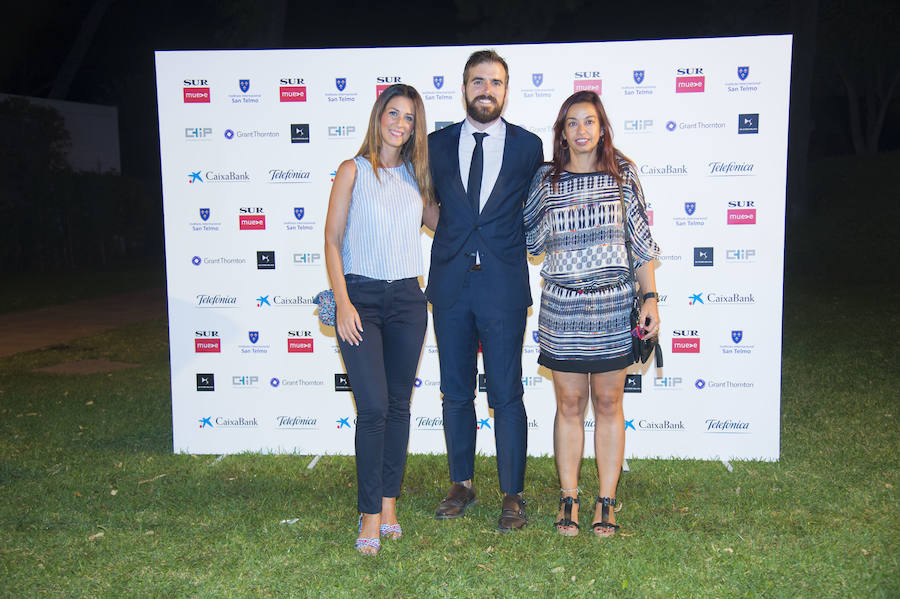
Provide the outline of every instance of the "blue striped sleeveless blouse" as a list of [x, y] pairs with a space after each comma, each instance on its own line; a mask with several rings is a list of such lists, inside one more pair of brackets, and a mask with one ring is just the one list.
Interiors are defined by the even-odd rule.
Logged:
[[418, 186], [406, 164], [392, 168], [381, 168], [379, 174], [381, 180], [376, 179], [371, 163], [364, 157], [358, 156], [353, 159], [356, 166], [356, 177], [343, 242], [342, 255], [345, 274], [356, 274], [375, 279], [392, 280], [422, 276], [424, 271], [420, 239], [423, 205]]

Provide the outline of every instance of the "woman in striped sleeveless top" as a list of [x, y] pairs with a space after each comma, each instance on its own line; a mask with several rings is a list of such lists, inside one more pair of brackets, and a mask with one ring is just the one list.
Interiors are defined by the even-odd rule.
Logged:
[[[560, 512], [555, 527], [560, 534], [570, 536], [578, 533], [578, 479], [584, 444], [584, 419], [589, 397], [595, 417], [594, 443], [600, 488], [595, 505], [592, 530], [599, 537], [612, 536], [617, 528], [614, 510], [616, 489], [624, 452], [625, 428], [622, 402], [626, 367], [632, 364], [630, 318], [632, 299], [624, 226], [629, 228], [637, 281], [645, 299], [639, 319], [649, 336], [657, 335], [659, 322], [653, 260], [660, 252], [650, 233], [643, 194], [633, 163], [613, 146], [611, 126], [599, 97], [593, 91], [579, 91], [564, 101], [555, 123], [553, 159], [536, 172], [525, 208], [526, 240], [530, 254], [545, 254], [541, 275], [543, 280], [538, 332], [540, 349], [538, 363], [552, 370], [557, 407], [554, 429], [555, 458], [561, 485]], [[620, 185], [625, 199], [625, 215], [621, 209]]]
[[427, 323], [426, 299], [417, 279], [424, 274], [420, 238], [423, 211], [436, 222], [437, 207], [433, 201], [427, 151], [426, 121], [422, 99], [413, 87], [397, 83], [383, 91], [372, 108], [366, 139], [355, 157], [339, 165], [330, 196], [325, 232], [325, 259], [336, 302], [336, 334], [357, 408], [355, 447], [358, 489], [359, 533], [355, 546], [362, 554], [377, 554], [381, 536], [397, 539], [402, 533], [395, 510], [405, 466], [410, 424], [410, 400]]

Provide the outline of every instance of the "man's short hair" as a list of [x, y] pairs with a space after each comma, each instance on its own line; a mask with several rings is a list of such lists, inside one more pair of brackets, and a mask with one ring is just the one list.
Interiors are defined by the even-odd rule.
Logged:
[[463, 81], [464, 87], [468, 81], [468, 76], [470, 68], [483, 63], [498, 63], [502, 65], [506, 74], [506, 79], [505, 83], [508, 87], [509, 71], [506, 61], [495, 51], [490, 49], [476, 51], [472, 53], [464, 66]]

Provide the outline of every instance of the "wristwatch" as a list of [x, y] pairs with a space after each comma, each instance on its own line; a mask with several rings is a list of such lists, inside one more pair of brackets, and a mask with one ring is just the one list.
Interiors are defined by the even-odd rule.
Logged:
[[659, 300], [659, 295], [654, 291], [655, 292], [650, 292], [646, 293], [642, 296], [642, 300], [645, 301], [652, 298]]

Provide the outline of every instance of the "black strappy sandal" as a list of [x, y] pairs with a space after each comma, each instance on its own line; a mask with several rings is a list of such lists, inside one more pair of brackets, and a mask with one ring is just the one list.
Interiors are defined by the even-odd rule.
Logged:
[[[563, 517], [554, 523], [557, 532], [563, 536], [573, 536], [577, 535], [580, 528], [578, 523], [572, 519], [572, 513], [573, 505], [580, 504], [580, 498], [567, 496], [560, 498], [559, 503], [560, 507], [564, 508]], [[574, 534], [570, 534], [564, 529], [575, 526]]]
[[601, 522], [596, 522], [592, 525], [595, 535], [602, 538], [614, 536], [615, 533], [619, 526], [608, 521], [609, 515], [610, 507], [615, 507], [617, 499], [608, 497], [601, 497], [598, 495], [595, 502], [595, 513], [597, 504], [602, 504], [601, 517]]

